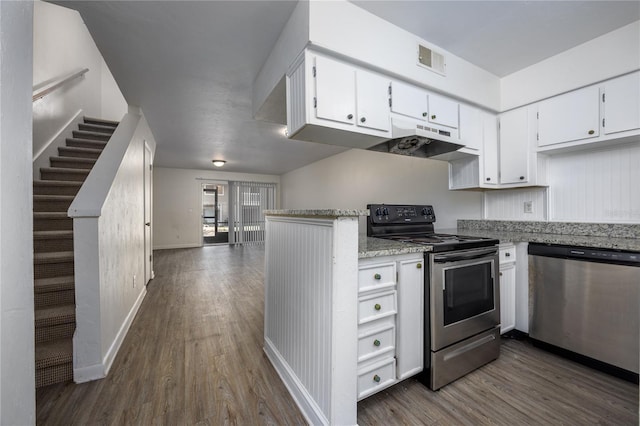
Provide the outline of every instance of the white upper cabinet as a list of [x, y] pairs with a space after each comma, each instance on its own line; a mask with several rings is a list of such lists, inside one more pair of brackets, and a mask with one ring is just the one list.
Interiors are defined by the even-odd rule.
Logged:
[[287, 130], [289, 138], [355, 148], [367, 149], [389, 138], [390, 131], [389, 88], [390, 78], [338, 59], [309, 50], [305, 50], [290, 67], [286, 74], [287, 106]]
[[433, 94], [428, 94], [428, 121], [431, 123], [453, 128], [458, 128], [459, 112], [459, 104], [452, 100]]
[[566, 142], [590, 138], [595, 138], [599, 136], [599, 87], [591, 86], [549, 99], [538, 103], [538, 146], [541, 147]]
[[346, 64], [323, 57], [317, 56], [315, 59], [315, 94], [316, 92], [315, 109], [316, 117], [320, 119], [329, 120], [349, 124], [355, 124], [356, 120], [356, 72], [354, 68]]
[[391, 81], [391, 112], [420, 120], [428, 121], [431, 124], [453, 128], [457, 129], [459, 121], [459, 104], [453, 100], [437, 95], [428, 92], [417, 87], [396, 81]]
[[459, 137], [465, 148], [477, 151], [481, 151], [483, 144], [483, 112], [477, 108], [472, 107], [465, 104], [460, 104], [459, 109]]
[[527, 107], [524, 107], [509, 111], [500, 115], [499, 143], [500, 149], [500, 183], [504, 184], [515, 183], [524, 183], [528, 181], [529, 177], [529, 139], [530, 135], [529, 122], [529, 115]]
[[606, 135], [640, 128], [640, 72], [636, 72], [605, 82], [604, 85], [602, 99], [604, 116], [603, 117], [603, 128]]
[[385, 131], [390, 131], [390, 124], [388, 100], [388, 91], [390, 80], [386, 77], [363, 70], [357, 70], [356, 73], [357, 126]]
[[391, 112], [426, 121], [428, 113], [427, 96], [427, 92], [425, 91], [410, 85], [396, 81], [391, 81]]
[[499, 182], [498, 167], [498, 131], [497, 120], [494, 115], [486, 113], [482, 113], [483, 135], [483, 148], [482, 159], [483, 165], [482, 170], [481, 183], [490, 186], [497, 185]]

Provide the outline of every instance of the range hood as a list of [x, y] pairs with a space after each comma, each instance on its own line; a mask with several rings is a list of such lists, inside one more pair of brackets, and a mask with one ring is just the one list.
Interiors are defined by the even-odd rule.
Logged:
[[457, 129], [452, 129], [433, 126], [432, 124], [406, 118], [391, 117], [391, 134], [392, 138], [386, 141], [368, 148], [369, 150], [423, 158], [428, 158], [456, 151], [464, 146], [457, 138]]

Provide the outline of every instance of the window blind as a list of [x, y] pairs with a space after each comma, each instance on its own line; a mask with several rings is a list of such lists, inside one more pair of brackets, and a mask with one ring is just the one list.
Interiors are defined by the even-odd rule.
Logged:
[[263, 211], [276, 208], [276, 184], [272, 183], [229, 181], [230, 192], [229, 221], [229, 244], [260, 244], [264, 243], [265, 235], [265, 217]]

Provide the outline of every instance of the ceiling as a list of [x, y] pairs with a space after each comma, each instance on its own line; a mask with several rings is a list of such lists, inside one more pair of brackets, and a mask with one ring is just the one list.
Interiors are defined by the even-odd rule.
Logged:
[[[221, 170], [250, 173], [281, 174], [346, 150], [340, 147], [286, 139], [282, 125], [257, 121], [252, 118], [252, 84], [295, 6], [297, 1], [255, 1], [60, 1], [55, 3], [79, 10], [128, 103], [142, 108], [157, 142], [155, 166], [197, 169], [214, 169], [210, 160], [222, 159], [228, 162]], [[499, 76], [503, 76], [636, 20], [640, 19], [640, 1], [399, 1], [352, 1], [357, 5]]]

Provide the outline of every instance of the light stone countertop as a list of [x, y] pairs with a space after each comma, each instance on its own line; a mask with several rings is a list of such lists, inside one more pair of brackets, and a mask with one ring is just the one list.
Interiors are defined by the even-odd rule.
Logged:
[[358, 255], [359, 259], [366, 258], [416, 253], [421, 253], [427, 251], [431, 251], [431, 247], [427, 246], [401, 242], [391, 240], [368, 237], [361, 235], [359, 236]]
[[[625, 250], [632, 251], [640, 251], [640, 238], [633, 236], [636, 234], [638, 225], [597, 224], [561, 223], [535, 223], [500, 221], [474, 221], [460, 220], [457, 228], [435, 230], [439, 233], [445, 233], [494, 238], [504, 242], [522, 242], [556, 244], [585, 247]], [[597, 235], [583, 235], [588, 233]]]
[[265, 210], [264, 213], [267, 216], [277, 216], [300, 217], [321, 217], [325, 218], [330, 217], [334, 218], [339, 217], [350, 217], [369, 216], [369, 210], [365, 209], [364, 210], [356, 209], [285, 209], [283, 210]]

